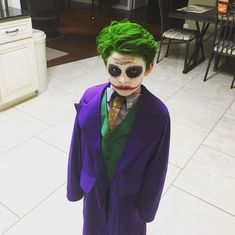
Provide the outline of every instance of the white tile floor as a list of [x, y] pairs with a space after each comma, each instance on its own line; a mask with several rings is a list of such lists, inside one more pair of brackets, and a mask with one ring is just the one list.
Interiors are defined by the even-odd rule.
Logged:
[[[146, 86], [156, 95], [166, 102], [172, 117], [172, 134], [169, 169], [162, 199], [155, 221], [148, 225], [148, 235], [235, 235], [235, 230], [235, 89], [230, 89], [232, 73], [219, 72], [204, 84], [202, 80], [207, 62], [202, 64], [186, 75], [182, 74], [183, 61], [181, 56], [172, 55], [157, 65], [152, 73], [145, 81]], [[82, 202], [68, 202], [65, 197], [67, 165], [67, 159], [75, 111], [73, 104], [79, 99], [86, 87], [106, 81], [106, 75], [103, 63], [98, 57], [88, 59], [58, 66], [48, 69], [49, 81], [49, 89], [36, 97], [19, 105], [0, 113], [0, 233], [6, 235], [77, 235], [82, 233]]]

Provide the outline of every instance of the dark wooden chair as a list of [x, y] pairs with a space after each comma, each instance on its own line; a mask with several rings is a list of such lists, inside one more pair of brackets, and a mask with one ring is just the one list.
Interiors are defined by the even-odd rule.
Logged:
[[[204, 77], [204, 81], [208, 81], [208, 74], [212, 60], [214, 57], [215, 59], [215, 63], [214, 70], [217, 70], [218, 68], [219, 61], [221, 56], [226, 57], [226, 59], [228, 59], [232, 57], [235, 57], [235, 3], [228, 3], [225, 11], [223, 12], [219, 12], [218, 9], [218, 4], [220, 4], [220, 1], [217, 1], [217, 22], [216, 22], [213, 45], [213, 50], [210, 57], [206, 72]], [[235, 75], [234, 75], [230, 88], [234, 88], [235, 79]]]
[[[166, 58], [168, 55], [170, 46], [172, 41], [176, 41], [180, 43], [186, 43], [184, 66], [183, 73], [186, 73], [186, 69], [190, 64], [192, 60], [192, 55], [190, 58], [189, 56], [190, 42], [195, 41], [195, 47], [194, 52], [196, 49], [196, 44], [198, 44], [198, 35], [199, 37], [197, 30], [188, 29], [184, 29], [183, 27], [178, 28], [178, 27], [174, 28], [174, 21], [176, 21], [176, 19], [171, 20], [168, 16], [172, 7], [172, 0], [157, 0], [158, 2], [160, 12], [161, 24], [161, 37], [158, 55], [157, 58], [157, 63], [159, 62], [162, 46], [163, 44], [167, 44], [167, 48], [165, 56]], [[168, 43], [163, 42], [168, 39]]]

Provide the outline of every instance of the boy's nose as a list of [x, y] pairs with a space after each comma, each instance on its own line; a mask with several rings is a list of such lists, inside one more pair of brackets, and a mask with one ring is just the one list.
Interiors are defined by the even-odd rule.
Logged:
[[128, 79], [125, 75], [122, 74], [119, 79], [119, 81], [122, 85], [123, 84], [127, 83]]

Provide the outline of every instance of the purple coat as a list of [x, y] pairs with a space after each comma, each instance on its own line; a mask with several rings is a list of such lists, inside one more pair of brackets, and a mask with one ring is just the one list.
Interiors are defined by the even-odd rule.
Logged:
[[167, 170], [170, 135], [170, 119], [168, 111], [165, 105], [142, 85], [142, 95], [135, 122], [122, 155], [118, 163], [110, 184], [105, 169], [101, 149], [101, 135], [100, 116], [101, 100], [103, 92], [109, 84], [107, 83], [87, 89], [80, 102], [75, 105], [77, 112], [70, 149], [68, 167], [67, 196], [68, 200], [72, 201], [76, 201], [84, 197], [83, 206], [83, 214], [84, 218], [83, 235], [142, 235], [146, 234], [146, 222], [153, 221], [159, 204]]

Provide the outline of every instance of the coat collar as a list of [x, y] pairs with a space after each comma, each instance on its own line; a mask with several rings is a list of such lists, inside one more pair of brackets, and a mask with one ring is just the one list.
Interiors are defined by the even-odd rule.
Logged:
[[79, 121], [81, 128], [86, 128], [88, 132], [89, 131], [93, 128], [99, 124], [99, 118], [101, 102], [102, 95], [105, 90], [109, 85], [109, 83], [106, 83], [101, 85], [90, 88], [86, 91], [81, 100], [80, 103], [76, 104], [75, 105], [77, 112], [79, 112]]

